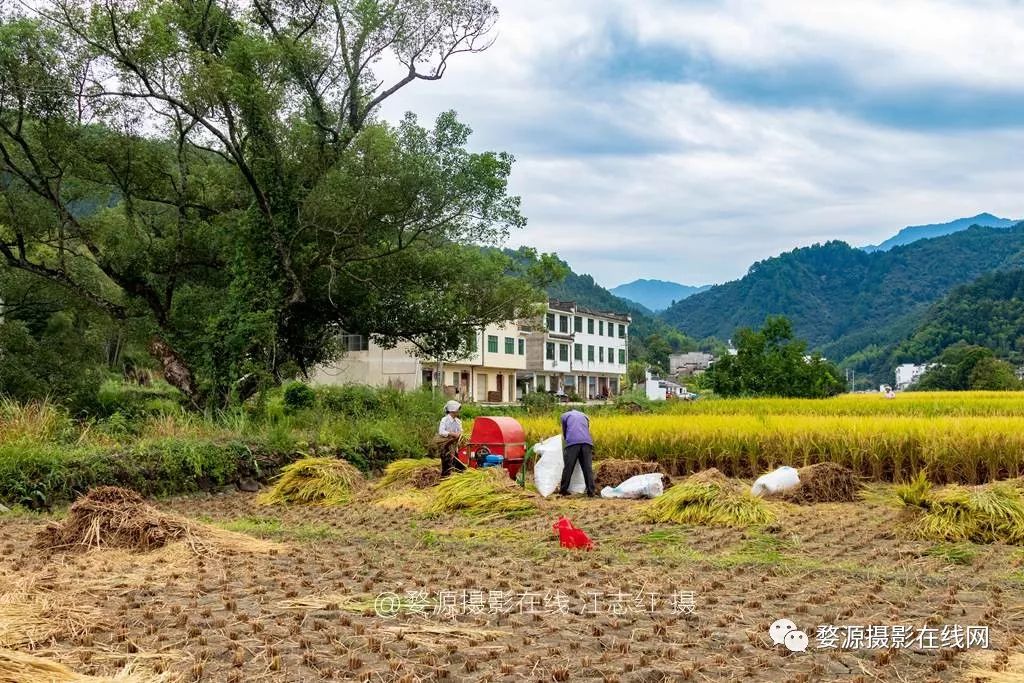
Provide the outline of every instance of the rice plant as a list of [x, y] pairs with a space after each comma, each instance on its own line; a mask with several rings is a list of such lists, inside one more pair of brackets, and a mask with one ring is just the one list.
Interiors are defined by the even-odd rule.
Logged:
[[774, 515], [762, 500], [737, 487], [715, 482], [686, 481], [676, 485], [650, 503], [645, 511], [645, 517], [651, 521], [693, 525], [727, 526], [740, 528], [769, 523], [774, 520]]
[[1000, 542], [1012, 544], [1024, 544], [1024, 497], [1016, 487], [1006, 481], [975, 487], [952, 485], [934, 491], [917, 481], [896, 492], [900, 499], [907, 506], [919, 510], [911, 525], [911, 531], [917, 537], [931, 541], [987, 543]]
[[472, 469], [450, 476], [439, 483], [434, 492], [433, 499], [426, 511], [433, 514], [459, 511], [474, 515], [492, 515], [517, 516], [531, 513], [536, 509], [531, 496], [514, 484], [502, 468], [491, 467]]
[[[1000, 478], [1024, 475], [1024, 416], [961, 417], [914, 417], [894, 415], [732, 414], [655, 414], [651, 415], [597, 415], [590, 421], [597, 458], [657, 460], [674, 473], [688, 473], [714, 467], [733, 477], [753, 477], [783, 464], [799, 468], [826, 461], [847, 467], [859, 476], [878, 481], [900, 481], [926, 468], [931, 480], [938, 483], [954, 482], [976, 484]], [[536, 442], [559, 432], [555, 418], [530, 416], [521, 419], [529, 441]]]
[[415, 486], [425, 472], [438, 472], [440, 464], [436, 458], [408, 458], [394, 461], [387, 466], [382, 477], [377, 484], [377, 489], [382, 489], [392, 487]]
[[259, 502], [266, 505], [283, 504], [300, 504], [330, 506], [347, 504], [351, 499], [353, 492], [363, 485], [363, 477], [359, 470], [344, 460], [332, 458], [303, 458], [283, 468], [274, 485], [259, 497]]

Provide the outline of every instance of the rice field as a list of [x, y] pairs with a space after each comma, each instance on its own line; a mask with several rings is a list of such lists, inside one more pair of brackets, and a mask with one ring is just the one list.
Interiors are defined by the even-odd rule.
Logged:
[[[678, 475], [715, 467], [732, 477], [752, 477], [782, 464], [797, 467], [828, 461], [848, 467], [866, 478], [883, 481], [903, 481], [923, 470], [937, 483], [979, 483], [1024, 475], [1024, 394], [973, 392], [957, 394], [902, 394], [892, 400], [873, 395], [851, 395], [828, 400], [754, 399], [697, 401], [666, 406], [664, 412], [637, 415], [595, 414], [590, 421], [595, 443], [595, 458], [633, 458], [657, 460]], [[522, 419], [529, 443], [558, 433], [558, 421], [550, 417], [529, 417]]]

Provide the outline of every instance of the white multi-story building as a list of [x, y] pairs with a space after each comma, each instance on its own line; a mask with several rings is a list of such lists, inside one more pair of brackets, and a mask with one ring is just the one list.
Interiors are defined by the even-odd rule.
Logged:
[[571, 302], [551, 300], [541, 330], [532, 334], [527, 341], [527, 371], [520, 382], [520, 392], [543, 391], [553, 393], [576, 394], [585, 399], [595, 399], [616, 395], [620, 392], [628, 361], [628, 338], [631, 319], [628, 315], [590, 309]]
[[518, 324], [510, 322], [503, 324], [493, 324], [476, 331], [469, 356], [454, 362], [442, 363], [420, 357], [412, 344], [406, 343], [387, 349], [362, 336], [349, 334], [342, 339], [346, 353], [335, 362], [316, 368], [310, 382], [322, 385], [361, 384], [378, 387], [388, 386], [407, 391], [421, 387], [441, 387], [445, 394], [463, 401], [502, 403], [516, 401], [517, 378], [526, 368], [526, 343], [528, 335]]

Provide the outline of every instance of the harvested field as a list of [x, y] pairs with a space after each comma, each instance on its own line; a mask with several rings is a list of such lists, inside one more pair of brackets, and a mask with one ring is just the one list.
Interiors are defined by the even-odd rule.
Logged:
[[[372, 505], [380, 492], [363, 491], [348, 506], [261, 506], [250, 494], [201, 495], [148, 503], [162, 514], [205, 526], [269, 529], [286, 550], [257, 553], [230, 550], [198, 555], [177, 541], [144, 553], [111, 548], [41, 555], [32, 545], [47, 519], [25, 514], [1, 516], [0, 558], [0, 647], [62, 665], [80, 676], [108, 678], [123, 672], [170, 681], [573, 681], [913, 681], [923, 683], [1010, 680], [1024, 647], [1024, 614], [1019, 596], [1024, 574], [1024, 560], [1016, 547], [965, 543], [956, 557], [930, 542], [894, 534], [906, 511], [874, 501], [801, 505], [765, 501], [776, 517], [769, 526], [715, 527], [645, 522], [646, 501], [605, 501], [580, 498], [536, 500], [532, 516], [482, 519], [461, 512], [427, 515]], [[914, 649], [819, 649], [796, 655], [770, 645], [768, 626], [786, 616], [811, 633], [819, 624], [986, 625], [991, 629], [991, 653]], [[592, 553], [560, 550], [550, 526], [563, 513], [598, 542]], [[707, 473], [673, 488], [702, 483], [744, 491], [750, 484]], [[61, 608], [67, 621], [41, 624]], [[967, 671], [990, 673], [992, 678], [969, 678]], [[679, 600], [692, 592], [692, 610]], [[3, 613], [3, 603], [26, 608]]]

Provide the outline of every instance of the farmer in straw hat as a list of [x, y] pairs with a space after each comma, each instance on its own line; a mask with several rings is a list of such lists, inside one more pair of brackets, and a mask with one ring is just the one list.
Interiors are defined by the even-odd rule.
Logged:
[[459, 415], [461, 404], [453, 399], [445, 404], [445, 415], [440, 421], [438, 431], [432, 443], [432, 447], [439, 454], [441, 461], [441, 477], [449, 476], [454, 464], [463, 470], [462, 464], [456, 458], [457, 449], [463, 433], [462, 425]]

